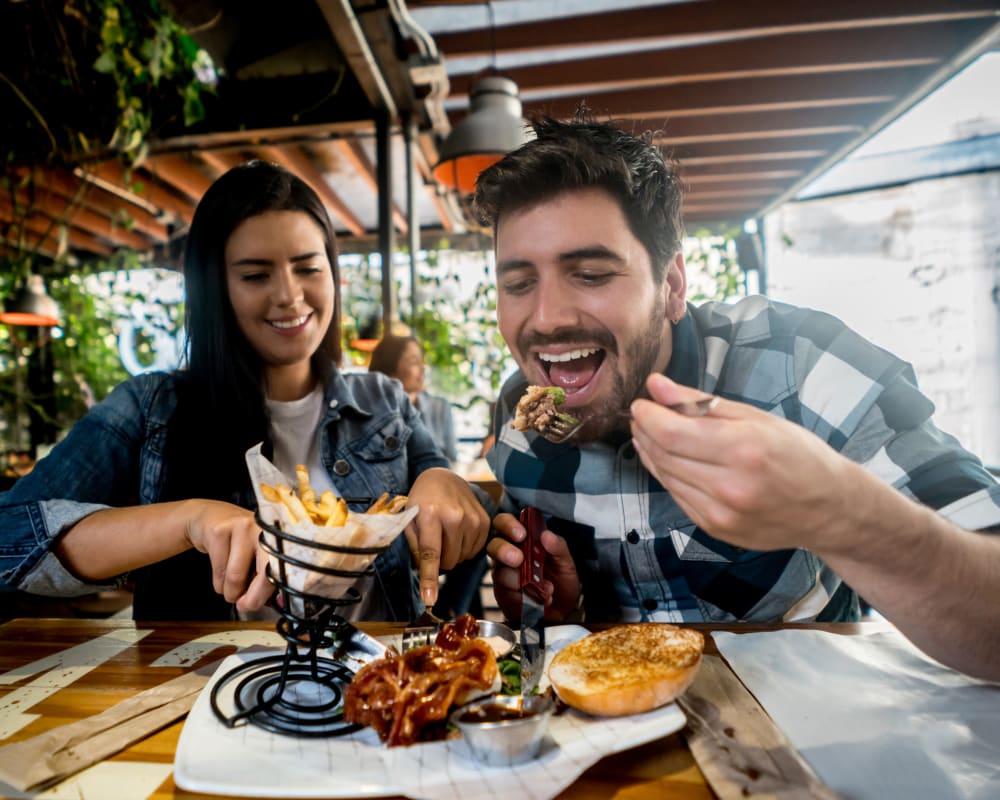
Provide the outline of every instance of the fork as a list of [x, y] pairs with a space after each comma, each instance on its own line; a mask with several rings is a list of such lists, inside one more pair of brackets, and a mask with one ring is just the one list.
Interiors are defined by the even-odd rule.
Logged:
[[417, 647], [433, 643], [443, 621], [435, 616], [429, 609], [425, 608], [422, 614], [405, 628], [402, 635], [401, 652], [406, 652]]
[[[547, 440], [556, 444], [561, 444], [567, 442], [585, 423], [567, 414], [559, 414], [538, 432]], [[685, 401], [673, 404], [667, 405], [666, 408], [686, 416], [699, 417], [709, 414], [717, 405], [720, 397], [714, 395], [705, 397], [695, 401]], [[622, 417], [630, 418], [630, 413], [626, 411], [619, 412]]]

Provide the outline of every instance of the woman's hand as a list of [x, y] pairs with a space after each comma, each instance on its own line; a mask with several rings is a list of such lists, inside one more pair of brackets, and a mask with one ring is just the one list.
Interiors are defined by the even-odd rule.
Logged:
[[274, 592], [274, 587], [266, 578], [267, 554], [259, 545], [260, 528], [255, 522], [253, 512], [228, 503], [210, 500], [187, 500], [188, 514], [185, 529], [187, 539], [192, 547], [208, 555], [212, 565], [213, 588], [229, 602], [234, 603], [239, 611], [253, 611], [262, 607]]
[[[494, 593], [499, 607], [508, 619], [518, 620], [521, 612], [520, 569], [523, 559], [523, 554], [519, 543], [523, 541], [527, 533], [523, 525], [512, 514], [502, 513], [495, 518], [493, 526], [498, 536], [490, 541], [487, 551], [493, 560], [493, 575]], [[545, 567], [545, 578], [541, 583], [545, 607], [545, 619], [550, 622], [562, 622], [577, 606], [581, 590], [579, 578], [565, 539], [547, 530], [542, 533], [541, 542], [548, 555]]]
[[432, 607], [437, 598], [439, 569], [448, 569], [480, 552], [485, 545], [489, 529], [489, 516], [467, 482], [451, 471], [443, 468], [432, 468], [421, 473], [413, 484], [408, 495], [407, 506], [419, 505], [418, 515], [406, 530], [407, 539], [418, 565], [421, 599], [427, 607]]

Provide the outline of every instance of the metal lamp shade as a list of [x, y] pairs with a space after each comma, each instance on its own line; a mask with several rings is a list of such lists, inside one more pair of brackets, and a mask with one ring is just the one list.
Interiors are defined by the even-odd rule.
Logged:
[[471, 92], [469, 114], [456, 125], [443, 144], [440, 153], [440, 160], [433, 170], [433, 177], [440, 183], [464, 193], [472, 193], [479, 173], [525, 142], [528, 137], [521, 115], [522, 109], [516, 82], [498, 75], [480, 78]]
[[24, 286], [16, 293], [4, 312], [0, 314], [0, 323], [11, 325], [50, 327], [59, 325], [60, 306], [46, 292], [44, 282], [40, 275], [30, 274]]

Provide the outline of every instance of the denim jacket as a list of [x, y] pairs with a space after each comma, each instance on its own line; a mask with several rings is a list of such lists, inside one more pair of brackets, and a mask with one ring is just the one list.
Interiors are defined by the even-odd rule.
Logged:
[[[183, 469], [183, 465], [168, 465], [164, 456], [168, 430], [176, 403], [172, 373], [149, 373], [124, 382], [76, 424], [66, 437], [9, 491], [0, 495], [0, 591], [20, 590], [48, 596], [74, 596], [106, 588], [112, 584], [88, 585], [70, 573], [52, 551], [59, 534], [87, 515], [103, 508], [158, 503], [168, 468]], [[449, 466], [399, 384], [381, 374], [344, 374], [334, 370], [325, 388], [326, 413], [322, 422], [321, 458], [334, 484], [344, 497], [378, 497], [381, 493], [406, 494], [416, 477], [427, 468]], [[413, 619], [418, 602], [417, 585], [405, 539], [401, 535], [390, 550], [375, 559], [376, 581], [386, 592], [386, 602], [397, 620]], [[254, 509], [255, 501], [248, 482], [242, 506]]]

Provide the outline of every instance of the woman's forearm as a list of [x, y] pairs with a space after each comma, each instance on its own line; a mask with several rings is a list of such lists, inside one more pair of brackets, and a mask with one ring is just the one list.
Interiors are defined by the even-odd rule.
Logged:
[[83, 518], [64, 533], [54, 549], [64, 566], [82, 580], [90, 582], [100, 582], [137, 568], [151, 564], [181, 553], [192, 546], [187, 533], [187, 524], [191, 514], [191, 501], [179, 501], [151, 505], [101, 510]]

